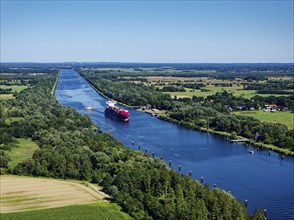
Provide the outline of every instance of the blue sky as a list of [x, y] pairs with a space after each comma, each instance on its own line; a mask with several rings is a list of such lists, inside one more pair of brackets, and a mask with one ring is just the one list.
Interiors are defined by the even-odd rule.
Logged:
[[239, 62], [293, 62], [293, 1], [280, 0], [275, 1], [148, 1], [30, 1], [1, 0], [1, 62], [13, 61], [42, 62], [83, 61], [118, 62], [185, 62], [189, 63], [218, 62], [224, 63]]

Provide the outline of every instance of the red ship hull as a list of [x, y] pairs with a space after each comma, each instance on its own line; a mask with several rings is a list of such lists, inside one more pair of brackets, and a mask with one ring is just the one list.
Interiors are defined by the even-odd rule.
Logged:
[[117, 119], [115, 120], [128, 121], [129, 119], [129, 115], [128, 111], [121, 109], [117, 107], [113, 107], [107, 106], [105, 110], [105, 115], [112, 118]]

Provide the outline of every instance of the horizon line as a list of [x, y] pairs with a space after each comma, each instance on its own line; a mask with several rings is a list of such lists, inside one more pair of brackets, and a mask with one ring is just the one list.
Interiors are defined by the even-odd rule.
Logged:
[[26, 64], [24, 63], [31, 64], [47, 64], [74, 63], [76, 64], [81, 63], [92, 63], [111, 64], [157, 64], [294, 64], [294, 60], [293, 62], [143, 62], [123, 61], [50, 61], [46, 62], [42, 61], [3, 61], [5, 62], [0, 61], [0, 64], [11, 63], [21, 63]]

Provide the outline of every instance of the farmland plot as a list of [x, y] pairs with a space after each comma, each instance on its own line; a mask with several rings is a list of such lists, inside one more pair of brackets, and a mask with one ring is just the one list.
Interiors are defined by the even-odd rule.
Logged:
[[0, 188], [1, 186], [0, 195], [0, 213], [4, 213], [20, 211], [40, 209], [48, 208], [59, 207], [78, 204], [82, 204], [93, 203], [98, 201], [102, 201], [106, 196], [80, 183], [74, 182], [63, 181], [51, 179], [41, 178], [34, 178], [14, 176], [0, 176]]

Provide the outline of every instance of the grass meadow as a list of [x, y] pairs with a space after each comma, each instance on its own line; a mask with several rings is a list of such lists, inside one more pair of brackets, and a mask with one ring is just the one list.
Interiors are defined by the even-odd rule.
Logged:
[[9, 89], [11, 88], [13, 93], [16, 92], [18, 93], [22, 91], [23, 90], [28, 88], [28, 86], [20, 85], [10, 85], [12, 86], [4, 85], [0, 85], [0, 88], [3, 89]]
[[244, 90], [242, 86], [223, 87], [217, 86], [213, 86], [209, 85], [202, 88], [210, 91], [205, 91], [203, 92], [200, 90], [195, 89], [195, 90], [189, 88], [185, 88], [186, 91], [184, 92], [163, 92], [166, 94], [170, 94], [172, 97], [177, 96], [178, 98], [181, 97], [187, 97], [191, 98], [193, 96], [206, 97], [212, 95], [213, 95], [217, 92], [221, 92], [226, 91], [230, 93], [233, 93], [234, 96], [242, 96], [245, 98], [249, 99], [256, 95], [267, 97], [272, 95], [275, 96], [282, 96], [278, 94], [258, 94], [257, 95], [256, 90]]
[[254, 111], [236, 111], [232, 113], [238, 115], [250, 116], [255, 118], [263, 122], [281, 123], [282, 124], [286, 125], [289, 129], [294, 129], [294, 113], [288, 112], [274, 112]]
[[[8, 164], [8, 168], [11, 170], [13, 170], [17, 164], [21, 162], [29, 159], [32, 158], [33, 155], [36, 150], [39, 149], [39, 146], [29, 138], [27, 139], [22, 138], [18, 138], [15, 146], [11, 147], [11, 149], [6, 151], [6, 152], [10, 157], [11, 160]], [[1, 150], [1, 146], [0, 148]]]
[[[7, 89], [11, 88], [12, 89], [12, 93], [16, 93], [14, 92], [18, 93], [22, 91], [23, 90], [28, 88], [28, 86], [10, 85], [12, 86], [6, 85], [0, 85], [0, 88], [3, 89]], [[3, 99], [10, 99], [14, 98], [13, 95], [14, 94], [0, 94], [0, 100]]]

